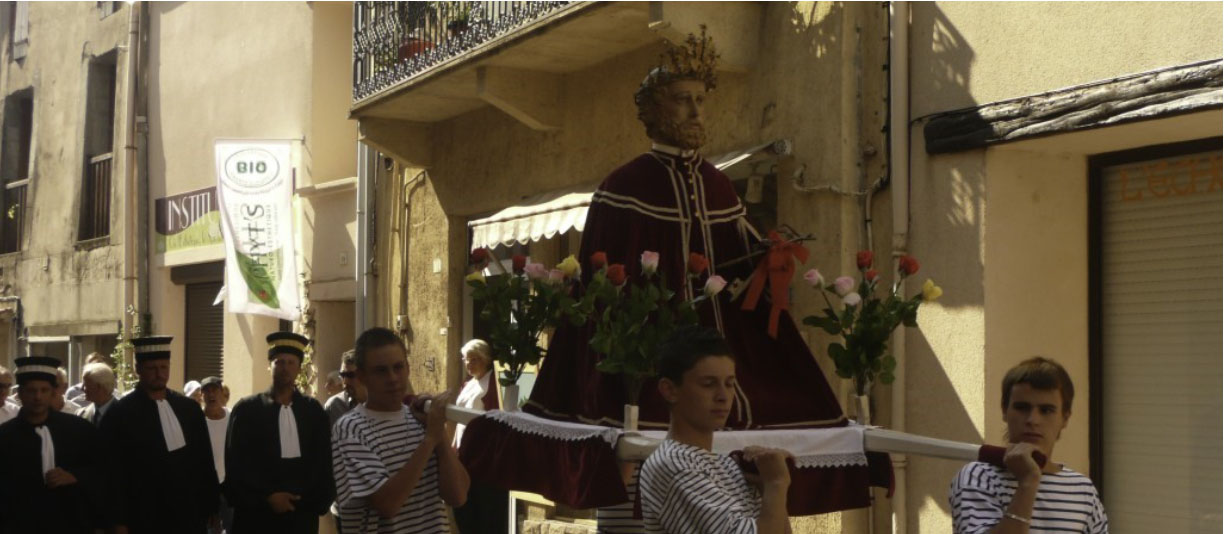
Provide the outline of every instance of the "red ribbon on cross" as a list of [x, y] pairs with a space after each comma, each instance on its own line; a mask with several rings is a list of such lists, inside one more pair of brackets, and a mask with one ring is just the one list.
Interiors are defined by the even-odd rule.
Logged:
[[771, 244], [770, 248], [753, 273], [742, 306], [743, 311], [755, 309], [767, 281], [770, 287], [772, 303], [768, 327], [768, 332], [772, 338], [776, 338], [779, 318], [782, 311], [789, 309], [789, 286], [796, 270], [796, 259], [800, 264], [807, 261], [810, 252], [802, 244], [784, 239], [775, 231], [770, 231], [767, 237]]

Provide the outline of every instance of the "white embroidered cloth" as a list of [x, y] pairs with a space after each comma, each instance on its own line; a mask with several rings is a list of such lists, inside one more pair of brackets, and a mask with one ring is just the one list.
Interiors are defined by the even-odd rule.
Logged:
[[[724, 454], [750, 446], [759, 446], [786, 450], [794, 456], [796, 468], [841, 467], [868, 464], [865, 452], [863, 433], [866, 427], [852, 423], [845, 427], [818, 429], [788, 429], [725, 431], [714, 432], [713, 452]], [[640, 433], [649, 438], [662, 439], [666, 437], [666, 431], [646, 431]]]
[[285, 459], [296, 458], [301, 456], [298, 431], [295, 418], [290, 405], [281, 405], [278, 422], [279, 437], [281, 454], [281, 458]]
[[155, 401], [157, 406], [159, 420], [163, 435], [168, 451], [173, 451], [185, 446], [185, 439], [180, 425], [176, 416], [166, 400], [162, 399]]
[[566, 441], [578, 441], [598, 437], [605, 441], [611, 446], [615, 446], [622, 431], [621, 429], [584, 424], [561, 422], [542, 418], [522, 412], [507, 412], [499, 410], [490, 410], [485, 413], [483, 417], [487, 417], [520, 432]]
[[55, 468], [55, 451], [52, 437], [47, 427], [45, 425], [34, 428], [41, 440], [41, 459], [42, 471], [44, 475], [51, 470]]

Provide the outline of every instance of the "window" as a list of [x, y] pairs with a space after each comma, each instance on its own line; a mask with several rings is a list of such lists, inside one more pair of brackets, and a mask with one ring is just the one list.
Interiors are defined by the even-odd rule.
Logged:
[[28, 22], [29, 18], [29, 1], [18, 1], [12, 3], [13, 12], [13, 16], [11, 20], [10, 36], [11, 40], [10, 44], [11, 58], [15, 60], [23, 59], [26, 55], [28, 44], [29, 26]]
[[86, 157], [81, 193], [81, 205], [77, 240], [82, 241], [109, 236], [111, 190], [115, 118], [116, 70], [116, 53], [112, 51], [92, 61], [89, 70], [86, 116], [86, 127], [84, 144]]
[[1090, 376], [1092, 423], [1092, 476], [1100, 488], [1111, 525], [1116, 532], [1156, 532], [1217, 533], [1221, 531], [1221, 335], [1222, 245], [1221, 138], [1152, 147], [1096, 157], [1091, 161], [1092, 213]]
[[116, 13], [120, 10], [124, 3], [120, 1], [98, 1], [96, 3], [99, 14], [99, 18], [105, 18], [110, 15]]
[[3, 186], [0, 190], [0, 231], [0, 254], [21, 251], [25, 217], [26, 195], [30, 176], [33, 116], [33, 90], [28, 88], [14, 93], [4, 100], [3, 139], [0, 148], [0, 182]]
[[189, 283], [185, 287], [186, 298], [185, 329], [185, 381], [200, 380], [209, 376], [222, 377], [223, 365], [224, 322], [223, 305], [212, 305], [223, 286], [222, 282]]

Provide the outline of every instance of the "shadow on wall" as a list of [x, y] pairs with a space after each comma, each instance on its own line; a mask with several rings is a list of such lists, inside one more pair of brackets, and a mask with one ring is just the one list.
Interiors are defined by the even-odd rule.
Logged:
[[[946, 290], [930, 317], [939, 316], [941, 322], [932, 322], [907, 332], [907, 430], [940, 438], [972, 443], [999, 442], [993, 436], [982, 436], [974, 419], [980, 408], [987, 419], [998, 415], [989, 399], [982, 399], [984, 387], [979, 377], [985, 376], [985, 321], [982, 312], [985, 305], [985, 273], [983, 239], [985, 209], [985, 151], [930, 157], [925, 151], [921, 127], [927, 117], [920, 117], [909, 124], [911, 135], [910, 252], [924, 262], [917, 281], [930, 277]], [[969, 90], [975, 51], [935, 3], [913, 3], [910, 30], [910, 115], [928, 115], [950, 101], [959, 107], [976, 105]], [[950, 527], [950, 509], [947, 490], [962, 462], [910, 456], [907, 519], [915, 530], [941, 530]], [[929, 511], [937, 507], [945, 519], [934, 519]]]

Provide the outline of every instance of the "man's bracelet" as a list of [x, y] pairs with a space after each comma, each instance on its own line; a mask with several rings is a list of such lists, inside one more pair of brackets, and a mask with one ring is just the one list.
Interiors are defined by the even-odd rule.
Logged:
[[1031, 519], [1009, 512], [1004, 511], [1004, 517], [1023, 523], [1027, 525], [1031, 524]]

